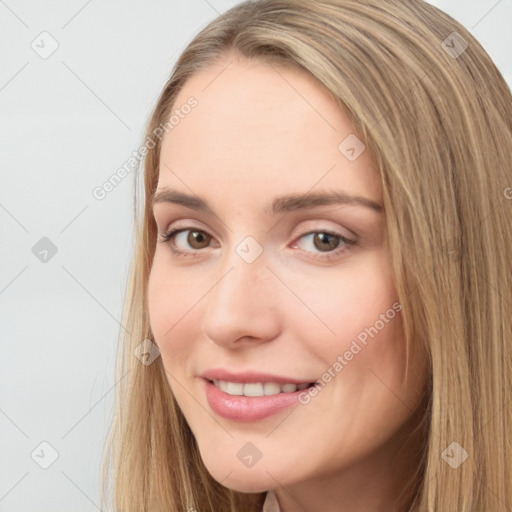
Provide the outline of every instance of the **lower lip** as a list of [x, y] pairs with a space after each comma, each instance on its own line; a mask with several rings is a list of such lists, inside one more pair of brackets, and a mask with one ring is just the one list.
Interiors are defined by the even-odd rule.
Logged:
[[215, 413], [227, 419], [245, 422], [250, 422], [260, 420], [269, 417], [286, 408], [299, 403], [298, 399], [298, 395], [305, 390], [299, 390], [289, 393], [281, 393], [273, 395], [253, 397], [231, 395], [222, 391], [209, 381], [204, 378], [207, 399], [208, 403]]

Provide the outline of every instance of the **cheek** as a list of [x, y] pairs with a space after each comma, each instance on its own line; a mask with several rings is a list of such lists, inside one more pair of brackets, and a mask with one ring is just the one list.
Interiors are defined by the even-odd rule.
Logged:
[[[360, 360], [370, 356], [379, 357], [379, 353], [388, 350], [390, 345], [397, 343], [397, 333], [401, 317], [397, 310], [397, 300], [389, 263], [383, 251], [377, 251], [338, 268], [331, 268], [321, 272], [314, 265], [306, 272], [288, 272], [283, 268], [284, 279], [295, 293], [278, 306], [284, 325], [293, 326], [312, 353], [329, 365], [339, 355], [350, 349], [355, 339], [362, 348], [370, 347], [370, 342], [380, 340], [379, 345], [372, 343], [375, 347], [370, 354], [359, 353]], [[170, 270], [163, 250], [159, 248], [156, 252], [148, 284], [148, 304], [151, 329], [163, 356], [172, 354], [173, 362], [185, 358], [193, 347], [192, 330], [200, 325], [200, 313], [204, 306], [211, 285], [205, 277], [201, 266]], [[277, 290], [283, 285], [276, 281]]]
[[[401, 306], [398, 302], [390, 266], [384, 259], [384, 255], [380, 253], [356, 260], [352, 264], [336, 269], [332, 269], [323, 276], [317, 275], [313, 277], [301, 276], [302, 284], [296, 279], [295, 288], [310, 312], [302, 308], [294, 307], [294, 324], [302, 326], [299, 332], [306, 332], [310, 338], [315, 340], [316, 347], [331, 347], [335, 350], [349, 349], [350, 341], [358, 338], [363, 347], [365, 342], [375, 337], [377, 330], [381, 338], [388, 337], [392, 338], [400, 319]], [[319, 338], [322, 342], [318, 345]]]
[[157, 251], [149, 277], [147, 295], [150, 325], [157, 345], [158, 345], [165, 363], [168, 355], [176, 356], [183, 353], [185, 348], [191, 344], [185, 342], [190, 339], [189, 332], [187, 336], [187, 326], [193, 322], [196, 307], [207, 290], [206, 286], [201, 286], [201, 279], [196, 279], [185, 273], [176, 270], [171, 271], [162, 254]]

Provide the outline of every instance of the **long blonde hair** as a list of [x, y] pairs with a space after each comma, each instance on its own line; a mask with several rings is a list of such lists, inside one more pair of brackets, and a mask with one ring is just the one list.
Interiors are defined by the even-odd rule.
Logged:
[[[380, 170], [392, 262], [402, 312], [408, 352], [426, 349], [430, 372], [423, 421], [425, 441], [421, 448], [421, 464], [404, 489], [408, 491], [407, 511], [456, 512], [501, 512], [512, 508], [512, 288], [512, 96], [506, 82], [478, 42], [455, 20], [422, 0], [331, 0], [313, 1], [263, 0], [240, 3], [211, 22], [193, 39], [180, 56], [150, 118], [145, 139], [154, 141], [144, 161], [144, 194], [135, 196], [136, 246], [127, 291], [123, 322], [128, 332], [121, 338], [118, 368], [117, 408], [104, 457], [102, 503], [123, 512], [164, 511], [259, 512], [265, 494], [244, 494], [227, 489], [214, 480], [203, 465], [194, 438], [170, 390], [160, 358], [146, 367], [133, 354], [141, 341], [152, 338], [146, 298], [147, 285], [155, 247], [156, 231], [150, 200], [157, 184], [162, 127], [168, 121], [177, 95], [189, 77], [234, 49], [246, 57], [301, 68], [326, 87], [351, 119]], [[468, 458], [458, 466], [449, 463], [454, 454]]]

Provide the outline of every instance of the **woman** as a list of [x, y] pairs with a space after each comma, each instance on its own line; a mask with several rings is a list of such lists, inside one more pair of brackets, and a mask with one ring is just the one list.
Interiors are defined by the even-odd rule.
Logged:
[[118, 410], [104, 475], [114, 474], [116, 510], [201, 511], [505, 511], [512, 507], [511, 446], [512, 283], [510, 257], [512, 246], [512, 97], [504, 79], [476, 40], [449, 16], [421, 1], [343, 0], [317, 1], [263, 0], [239, 4], [209, 24], [183, 51], [154, 109], [146, 134], [142, 209], [126, 310], [128, 330], [119, 364]]

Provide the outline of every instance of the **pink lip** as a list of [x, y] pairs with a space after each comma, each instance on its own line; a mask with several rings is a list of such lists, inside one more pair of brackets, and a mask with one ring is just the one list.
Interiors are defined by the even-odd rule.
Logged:
[[290, 377], [285, 377], [272, 374], [267, 374], [250, 371], [239, 373], [235, 373], [225, 369], [220, 368], [218, 369], [210, 369], [204, 372], [199, 376], [210, 381], [215, 380], [222, 380], [224, 381], [241, 383], [256, 382], [264, 383], [269, 382], [280, 384], [292, 383], [297, 385], [306, 383], [308, 384], [318, 380], [314, 378], [310, 380], [300, 380]]
[[[297, 391], [290, 393], [281, 393], [273, 395], [257, 397], [237, 396], [231, 395], [222, 391], [207, 379], [203, 379], [207, 400], [212, 410], [219, 415], [227, 419], [243, 422], [257, 421], [268, 417], [290, 406], [298, 404], [298, 394], [306, 390]], [[232, 376], [230, 379], [220, 379], [234, 382], [241, 382], [240, 380], [234, 380]], [[243, 382], [253, 381], [262, 382], [264, 381], [256, 379], [250, 380], [243, 380]], [[277, 382], [268, 380], [264, 382]]]
[[223, 417], [228, 419], [245, 422], [257, 421], [273, 415], [285, 408], [299, 403], [298, 396], [303, 390], [287, 393], [256, 397], [238, 396], [228, 394], [216, 387], [211, 381], [218, 380], [241, 383], [248, 383], [252, 382], [285, 384], [289, 383], [298, 385], [312, 383], [317, 379], [304, 380], [272, 374], [249, 371], [237, 373], [221, 368], [204, 371], [200, 376], [204, 380], [205, 391], [208, 403], [214, 412]]

